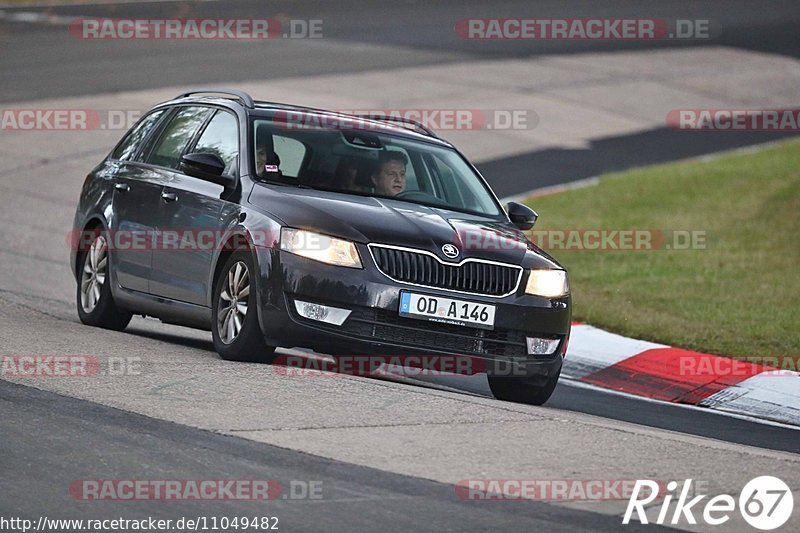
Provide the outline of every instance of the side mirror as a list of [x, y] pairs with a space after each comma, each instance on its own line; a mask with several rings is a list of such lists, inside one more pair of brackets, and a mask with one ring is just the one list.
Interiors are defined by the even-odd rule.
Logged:
[[181, 170], [188, 175], [221, 185], [227, 188], [233, 188], [236, 184], [236, 178], [232, 176], [228, 176], [223, 174], [226, 165], [222, 159], [216, 154], [210, 153], [192, 153], [184, 155], [181, 159]]
[[521, 230], [527, 230], [533, 227], [539, 215], [532, 209], [522, 204], [515, 202], [509, 202], [507, 206], [508, 215], [512, 223]]

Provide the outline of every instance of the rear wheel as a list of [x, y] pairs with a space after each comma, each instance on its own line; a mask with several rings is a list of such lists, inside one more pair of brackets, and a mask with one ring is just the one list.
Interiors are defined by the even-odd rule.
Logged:
[[79, 254], [77, 263], [79, 267], [76, 299], [78, 315], [82, 323], [93, 326], [120, 331], [126, 328], [132, 317], [132, 313], [120, 310], [115, 304], [110, 288], [110, 280], [108, 275], [109, 265], [109, 257], [107, 240], [103, 232], [98, 230], [95, 235], [88, 249]]
[[212, 313], [212, 333], [215, 350], [223, 359], [235, 361], [258, 362], [270, 362], [274, 357], [275, 347], [267, 346], [258, 322], [256, 305], [254, 261], [251, 254], [246, 252], [236, 252], [230, 256], [224, 265], [215, 284]]
[[502, 400], [533, 405], [542, 405], [550, 398], [557, 384], [560, 374], [560, 369], [556, 374], [544, 380], [534, 380], [531, 378], [488, 376], [490, 388], [495, 398]]

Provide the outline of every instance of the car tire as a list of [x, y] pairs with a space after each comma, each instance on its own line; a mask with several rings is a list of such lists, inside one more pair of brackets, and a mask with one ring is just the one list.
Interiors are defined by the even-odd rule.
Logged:
[[133, 315], [118, 308], [111, 293], [111, 282], [109, 273], [109, 254], [106, 233], [97, 229], [88, 248], [79, 252], [77, 259], [78, 271], [78, 278], [76, 296], [76, 302], [79, 318], [83, 324], [118, 331], [124, 330], [131, 320]]
[[235, 252], [227, 260], [223, 266], [214, 286], [212, 309], [212, 332], [214, 348], [223, 360], [253, 362], [271, 362], [274, 358], [275, 348], [267, 345], [259, 325], [256, 298], [253, 256], [248, 252]]
[[558, 373], [548, 378], [542, 383], [541, 380], [533, 381], [529, 378], [517, 377], [510, 377], [488, 376], [489, 386], [496, 399], [532, 405], [542, 405], [548, 401], [555, 389], [560, 375], [560, 368]]

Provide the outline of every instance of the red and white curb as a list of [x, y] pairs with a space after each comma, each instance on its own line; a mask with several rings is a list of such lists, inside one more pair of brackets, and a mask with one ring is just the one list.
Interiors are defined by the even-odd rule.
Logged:
[[632, 395], [669, 402], [693, 405], [746, 416], [800, 426], [800, 373], [667, 346], [617, 335], [585, 324], [574, 324], [562, 373], [563, 378]]

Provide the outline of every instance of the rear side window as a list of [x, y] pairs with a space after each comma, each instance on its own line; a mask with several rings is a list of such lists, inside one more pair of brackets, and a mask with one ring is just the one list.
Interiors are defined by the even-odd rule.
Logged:
[[146, 162], [154, 165], [177, 169], [179, 165], [181, 156], [185, 148], [211, 113], [211, 109], [204, 107], [183, 107], [175, 114], [150, 152]]
[[238, 123], [234, 115], [228, 112], [219, 110], [209, 123], [200, 137], [193, 151], [200, 153], [212, 153], [218, 155], [225, 163], [225, 175], [232, 175], [236, 174], [239, 150], [239, 134]]
[[111, 155], [112, 159], [127, 161], [131, 159], [139, 150], [150, 133], [166, 110], [158, 110], [144, 117], [127, 135], [124, 139], [117, 147]]
[[279, 157], [281, 162], [280, 167], [284, 176], [293, 177], [298, 177], [306, 153], [306, 148], [304, 144], [298, 140], [287, 137], [277, 135], [273, 135], [274, 147], [274, 151]]

